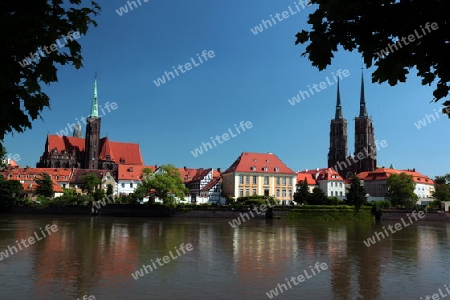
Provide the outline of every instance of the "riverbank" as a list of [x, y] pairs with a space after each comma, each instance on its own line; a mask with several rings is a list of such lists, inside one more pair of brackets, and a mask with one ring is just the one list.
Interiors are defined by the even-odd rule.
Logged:
[[[243, 206], [238, 209], [228, 206], [183, 206], [173, 209], [160, 205], [151, 206], [139, 205], [109, 204], [100, 208], [99, 215], [102, 216], [125, 217], [169, 218], [171, 217], [182, 218], [224, 218], [233, 219], [238, 218], [241, 214], [248, 213], [250, 206]], [[371, 207], [362, 207], [357, 213], [352, 206], [274, 206], [271, 217], [279, 219], [294, 220], [350, 220], [371, 221], [375, 219], [371, 212]], [[3, 213], [23, 215], [91, 215], [91, 207], [85, 206], [74, 205], [70, 206], [57, 207], [35, 206], [21, 206], [15, 207]], [[450, 221], [450, 212], [428, 212], [421, 221]], [[380, 220], [399, 220], [403, 218], [407, 218], [408, 211], [390, 211], [381, 213]], [[266, 218], [265, 214], [255, 215], [254, 218]]]

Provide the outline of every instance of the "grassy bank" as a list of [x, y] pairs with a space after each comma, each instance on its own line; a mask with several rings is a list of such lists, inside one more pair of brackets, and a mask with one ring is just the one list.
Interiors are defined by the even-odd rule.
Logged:
[[293, 209], [289, 211], [284, 215], [283, 219], [292, 220], [357, 220], [370, 221], [374, 220], [374, 216], [371, 213], [371, 207], [367, 206], [361, 207], [359, 211], [355, 212], [354, 206], [347, 206], [343, 205], [335, 206], [305, 205], [303, 206], [298, 206]]

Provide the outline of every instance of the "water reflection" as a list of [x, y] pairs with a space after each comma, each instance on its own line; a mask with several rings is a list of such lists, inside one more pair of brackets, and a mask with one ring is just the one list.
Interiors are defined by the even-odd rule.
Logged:
[[[267, 297], [265, 293], [292, 276], [297, 276], [317, 262], [327, 262], [328, 270], [283, 293], [278, 299], [291, 299], [299, 297], [333, 299], [371, 299], [418, 298], [447, 284], [450, 246], [450, 223], [425, 223], [410, 225], [369, 247], [362, 242], [391, 223], [376, 224], [352, 222], [304, 222], [288, 223], [278, 220], [251, 220], [233, 229], [225, 219], [153, 219], [135, 218], [47, 217], [43, 216], [23, 217], [12, 216], [1, 219], [0, 242], [0, 251], [7, 249], [8, 245], [15, 245], [15, 241], [33, 236], [34, 232], [48, 224], [55, 224], [59, 227], [57, 232], [0, 262], [1, 299], [75, 299], [84, 295], [94, 295], [99, 299], [204, 299], [213, 297], [219, 299], [261, 299]], [[131, 274], [151, 261], [169, 254], [183, 243], [193, 244], [193, 251], [184, 254], [137, 280], [132, 279]]]

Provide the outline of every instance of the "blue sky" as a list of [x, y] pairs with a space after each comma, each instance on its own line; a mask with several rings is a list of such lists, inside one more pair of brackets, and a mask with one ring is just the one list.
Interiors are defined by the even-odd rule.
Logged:
[[[100, 25], [78, 39], [84, 58], [84, 68], [77, 70], [68, 66], [59, 66], [59, 81], [43, 88], [51, 98], [51, 107], [42, 113], [43, 120], [33, 122], [33, 129], [21, 134], [8, 135], [4, 141], [9, 154], [20, 154], [20, 165], [34, 166], [43, 152], [47, 134], [55, 134], [81, 117], [89, 115], [93, 91], [94, 74], [98, 71], [98, 90], [99, 104], [116, 102], [118, 107], [102, 118], [102, 135], [116, 141], [139, 143], [145, 164], [151, 165], [172, 163], [179, 167], [227, 168], [243, 151], [260, 152], [273, 152], [293, 170], [299, 170], [326, 167], [329, 142], [329, 122], [334, 116], [336, 97], [336, 84], [328, 84], [326, 88], [293, 106], [287, 101], [314, 84], [319, 84], [338, 70], [347, 70], [351, 74], [340, 81], [344, 117], [349, 121], [349, 152], [354, 150], [354, 117], [358, 116], [362, 60], [360, 55], [342, 50], [336, 53], [331, 66], [320, 72], [301, 54], [304, 50], [304, 45], [295, 46], [295, 34], [308, 26], [307, 15], [315, 10], [313, 6], [297, 11], [294, 0], [211, 1], [200, 0], [180, 1], [139, 0], [142, 4], [119, 17], [116, 10], [128, 3], [122, 0], [98, 1], [103, 9], [97, 20]], [[392, 87], [387, 84], [371, 84], [371, 70], [364, 69], [367, 109], [373, 120], [376, 140], [386, 140], [388, 146], [378, 151], [378, 164], [383, 167], [392, 164], [399, 169], [413, 168], [431, 177], [449, 172], [450, 144], [448, 137], [450, 123], [447, 117], [434, 114], [442, 105], [431, 103], [433, 87], [421, 85], [413, 70], [405, 83]], [[185, 65], [204, 51], [214, 51], [215, 56], [158, 87], [152, 82], [179, 64]], [[194, 158], [191, 152], [217, 135], [226, 134], [230, 128], [237, 135]], [[289, 17], [256, 35], [249, 30], [282, 11], [288, 11]], [[242, 121], [252, 123], [252, 128], [237, 134], [234, 125]], [[436, 118], [430, 122], [418, 129], [414, 124], [425, 117], [426, 113]], [[289, 13], [289, 5], [295, 13]]]

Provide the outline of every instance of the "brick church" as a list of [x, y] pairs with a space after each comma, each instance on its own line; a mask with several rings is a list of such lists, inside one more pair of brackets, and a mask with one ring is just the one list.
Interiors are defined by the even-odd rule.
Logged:
[[377, 157], [374, 131], [372, 121], [367, 112], [364, 90], [364, 81], [362, 76], [361, 81], [360, 108], [359, 116], [355, 118], [355, 137], [354, 152], [353, 156], [349, 155], [348, 148], [347, 120], [343, 117], [339, 86], [338, 81], [337, 94], [337, 101], [335, 114], [335, 118], [331, 120], [330, 129], [330, 145], [328, 155], [328, 167], [336, 171], [344, 178], [348, 178], [355, 174], [366, 171], [372, 171], [376, 169], [377, 163]]
[[85, 135], [85, 138], [81, 137], [81, 125], [76, 125], [72, 136], [48, 135], [45, 146], [44, 152], [36, 166], [39, 168], [76, 168], [96, 170], [107, 170], [117, 176], [118, 165], [122, 164], [131, 165], [143, 165], [143, 160], [141, 154], [139, 145], [134, 143], [113, 142], [107, 137], [100, 138], [101, 130], [101, 118], [98, 113], [97, 82], [95, 78], [94, 87], [94, 93], [90, 115], [87, 119]]

